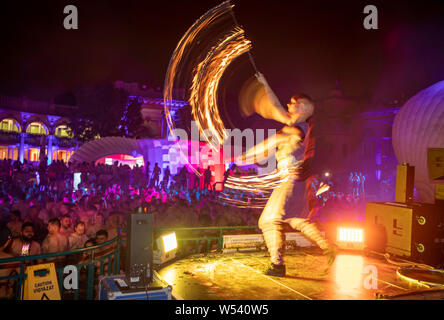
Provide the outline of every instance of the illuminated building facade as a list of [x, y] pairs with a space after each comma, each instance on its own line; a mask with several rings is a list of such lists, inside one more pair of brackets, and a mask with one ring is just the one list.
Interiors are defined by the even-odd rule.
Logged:
[[[122, 89], [129, 93], [129, 99], [128, 104], [133, 100], [138, 100], [141, 104], [141, 115], [144, 120], [150, 127], [154, 129], [155, 134], [152, 138], [168, 138], [168, 127], [165, 121], [164, 110], [164, 102], [163, 93], [160, 88], [149, 88], [145, 85], [141, 85], [138, 83], [129, 83], [121, 81], [115, 81], [113, 86], [117, 89]], [[177, 100], [173, 100], [169, 106], [168, 106], [174, 120], [177, 121], [177, 111], [184, 106], [188, 105], [188, 101]], [[183, 90], [175, 90], [175, 94], [179, 96], [183, 96]]]
[[68, 115], [76, 111], [76, 107], [61, 105], [45, 102], [35, 101], [24, 98], [17, 98], [5, 96], [0, 96], [0, 159], [6, 159], [33, 162], [38, 162], [40, 157], [40, 150], [44, 150], [45, 154], [48, 158], [48, 164], [55, 160], [68, 161], [78, 146], [76, 139], [70, 133]]
[[[395, 103], [388, 106], [384, 105], [375, 105], [366, 99], [346, 95], [340, 83], [336, 81], [335, 85], [325, 97], [315, 100], [317, 110], [319, 131], [318, 140], [320, 154], [324, 171], [333, 173], [333, 180], [347, 182], [350, 172], [354, 171], [361, 172], [366, 175], [368, 186], [374, 185], [374, 190], [380, 190], [379, 186], [381, 182], [391, 183], [395, 176], [397, 163], [392, 144], [392, 129], [394, 118], [399, 109], [399, 103]], [[164, 120], [162, 92], [160, 88], [155, 89], [142, 87], [137, 83], [127, 83], [117, 80], [114, 87], [126, 90], [130, 95], [130, 99], [139, 99], [142, 103], [141, 113], [144, 118], [149, 120], [157, 129], [157, 139], [167, 139], [167, 127]], [[187, 101], [174, 101], [170, 108], [174, 117], [180, 108], [188, 105]], [[184, 96], [182, 92], [177, 92], [174, 96]]]
[[[333, 172], [337, 181], [348, 182], [348, 175], [352, 172], [362, 172], [366, 177], [366, 183], [370, 192], [378, 193], [388, 188], [385, 193], [389, 199], [394, 187], [397, 161], [392, 144], [392, 128], [395, 116], [400, 109], [400, 103], [396, 101], [389, 105], [375, 105], [368, 100], [347, 96], [338, 82], [335, 87], [326, 98], [315, 100], [319, 118], [319, 136], [318, 141], [322, 155], [323, 164], [325, 172]], [[380, 187], [383, 182], [384, 188]]]
[[394, 106], [385, 109], [361, 113], [361, 120], [365, 124], [362, 128], [363, 133], [359, 150], [361, 159], [365, 159], [362, 165], [368, 169], [369, 171], [374, 173], [374, 178], [378, 181], [390, 179], [394, 177], [396, 173], [396, 167], [398, 163], [395, 155], [392, 143], [392, 129], [395, 116], [400, 109], [400, 107]]
[[[5, 96], [0, 96], [0, 159], [6, 159], [33, 162], [39, 162], [41, 149], [48, 158], [48, 164], [55, 160], [69, 161], [74, 152], [78, 149], [79, 143], [71, 133], [69, 116], [77, 111], [77, 107], [32, 100], [25, 97], [20, 98]], [[168, 133], [163, 114], [163, 105], [164, 101], [160, 89], [145, 88], [136, 83], [127, 83], [120, 81], [116, 81], [114, 86], [118, 89], [125, 89], [129, 94], [128, 105], [135, 99], [142, 103], [141, 115], [155, 131], [153, 138], [166, 138]], [[173, 113], [188, 102], [174, 100], [170, 107]]]

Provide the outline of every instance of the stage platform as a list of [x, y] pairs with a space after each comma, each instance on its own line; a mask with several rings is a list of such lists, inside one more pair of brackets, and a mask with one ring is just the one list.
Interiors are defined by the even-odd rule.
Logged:
[[[287, 277], [271, 277], [263, 275], [261, 271], [267, 264], [269, 260], [268, 254], [264, 251], [236, 253], [223, 253], [197, 254], [176, 261], [162, 268], [158, 271], [161, 277], [173, 287], [173, 295], [176, 299], [191, 300], [373, 300], [383, 298], [391, 299], [399, 295], [403, 295], [401, 299], [444, 299], [443, 291], [439, 290], [429, 293], [418, 295], [418, 291], [424, 292], [425, 288], [402, 280], [395, 274], [398, 267], [387, 263], [383, 257], [375, 256], [368, 256], [362, 253], [340, 252], [328, 273], [324, 274], [328, 259], [316, 248], [302, 248], [302, 249], [287, 251], [285, 255], [285, 261], [287, 268]], [[371, 286], [372, 282], [367, 278], [375, 266], [377, 271], [377, 288]]]

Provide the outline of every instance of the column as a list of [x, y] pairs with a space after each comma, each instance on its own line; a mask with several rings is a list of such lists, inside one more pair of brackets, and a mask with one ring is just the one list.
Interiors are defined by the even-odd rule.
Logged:
[[48, 135], [47, 138], [47, 149], [48, 165], [50, 165], [52, 161], [53, 146], [52, 145], [54, 136], [52, 135]]
[[26, 133], [20, 133], [20, 138], [19, 155], [19, 160], [22, 164], [24, 161], [24, 154], [25, 150], [24, 141]]

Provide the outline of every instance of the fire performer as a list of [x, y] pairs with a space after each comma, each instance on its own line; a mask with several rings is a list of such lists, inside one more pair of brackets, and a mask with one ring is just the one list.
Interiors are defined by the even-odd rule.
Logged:
[[[259, 219], [259, 227], [262, 231], [271, 259], [271, 265], [263, 272], [267, 275], [283, 277], [287, 273], [283, 258], [284, 229], [285, 223], [298, 230], [324, 250], [324, 254], [328, 256], [328, 269], [334, 261], [336, 254], [336, 247], [323, 237], [316, 225], [309, 220], [316, 209], [314, 205], [316, 196], [328, 190], [329, 186], [321, 184], [317, 192], [311, 191], [313, 180], [317, 178], [315, 162], [315, 128], [313, 119], [314, 103], [308, 95], [302, 94], [294, 95], [288, 105], [288, 112], [282, 107], [262, 74], [257, 72], [256, 80], [246, 84], [242, 90], [240, 103], [241, 109], [246, 116], [255, 112], [266, 118], [276, 120], [285, 125], [275, 136], [248, 150], [243, 159], [254, 159], [258, 161], [260, 157], [271, 156], [270, 150], [276, 150], [277, 168], [281, 174], [283, 181], [278, 187], [274, 189]], [[294, 183], [305, 181], [306, 189], [305, 197], [310, 211], [308, 218], [286, 218], [289, 202], [293, 192]], [[293, 153], [305, 144], [304, 156], [302, 165], [298, 166]], [[294, 124], [307, 122], [308, 128], [306, 136], [301, 128]], [[269, 150], [268, 154], [263, 151], [267, 148]]]
[[[164, 98], [165, 102], [164, 107], [166, 120], [171, 131], [174, 131], [174, 123], [167, 102], [171, 102], [174, 84], [182, 81], [189, 84], [190, 94], [187, 98], [191, 107], [193, 117], [206, 141], [215, 148], [220, 147], [226, 137], [223, 124], [217, 108], [217, 95], [221, 77], [231, 62], [244, 53], [248, 53], [251, 62], [257, 74], [257, 80], [244, 87], [241, 93], [240, 105], [246, 115], [256, 112], [265, 118], [282, 122], [285, 126], [268, 145], [264, 143], [257, 145], [247, 152], [246, 156], [252, 156], [256, 159], [266, 154], [271, 155], [263, 150], [270, 150], [269, 146], [273, 143], [278, 146], [277, 155], [279, 173], [283, 180], [273, 192], [260, 218], [259, 225], [263, 232], [265, 240], [271, 256], [271, 267], [265, 272], [270, 275], [285, 276], [285, 268], [282, 257], [283, 239], [283, 227], [287, 222], [292, 227], [301, 231], [320, 246], [329, 255], [331, 264], [335, 255], [335, 248], [321, 236], [317, 227], [306, 219], [296, 218], [285, 220], [286, 210], [295, 181], [304, 181], [308, 184], [314, 175], [313, 166], [315, 139], [311, 117], [314, 110], [313, 102], [308, 96], [302, 95], [295, 96], [290, 103], [288, 112], [282, 107], [263, 76], [258, 72], [250, 52], [251, 42], [247, 40], [234, 15], [230, 1], [226, 1], [201, 16], [185, 34], [176, 48], [170, 61], [165, 82]], [[218, 42], [207, 52], [198, 56], [196, 64], [194, 52], [202, 52], [194, 47], [200, 45], [205, 31], [215, 31], [210, 27], [227, 20], [220, 18], [226, 14], [231, 14], [236, 27], [228, 33], [224, 34]], [[304, 137], [303, 130], [294, 124], [308, 121], [309, 127], [306, 139], [305, 157], [301, 168], [298, 167], [293, 152], [301, 147]], [[193, 70], [193, 75], [189, 79], [188, 72], [180, 72], [183, 70]], [[207, 128], [211, 133], [211, 138], [205, 133]], [[185, 65], [190, 62], [194, 64], [193, 68]], [[181, 79], [181, 75], [188, 75]], [[220, 24], [218, 30], [222, 29]]]

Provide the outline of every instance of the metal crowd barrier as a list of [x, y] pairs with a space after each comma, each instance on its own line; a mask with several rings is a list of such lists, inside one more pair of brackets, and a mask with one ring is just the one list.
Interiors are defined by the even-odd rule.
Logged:
[[[154, 228], [154, 234], [158, 233], [160, 234], [164, 232], [172, 231], [176, 232], [176, 235], [179, 249], [184, 247], [189, 242], [194, 242], [196, 246], [200, 241], [207, 241], [207, 251], [210, 251], [212, 241], [217, 241], [218, 245], [218, 252], [222, 251], [223, 247], [223, 232], [229, 230], [243, 230], [241, 229], [250, 230], [254, 230], [259, 228], [256, 226], [226, 226], [224, 227], [205, 227], [183, 228]], [[188, 237], [181, 237], [181, 232], [206, 231], [213, 231], [217, 232], [217, 235], [208, 236]]]
[[[126, 242], [120, 235], [125, 232], [124, 229], [119, 232], [119, 236], [102, 244], [94, 246], [78, 249], [71, 251], [9, 258], [5, 259], [0, 259], [0, 269], [3, 264], [16, 265], [20, 270], [19, 274], [0, 277], [0, 281], [15, 279], [15, 299], [20, 300], [23, 298], [26, 266], [40, 263], [51, 262], [51, 259], [63, 257], [63, 263], [57, 260], [56, 269], [60, 291], [62, 299], [71, 300], [78, 300], [80, 299], [93, 300], [95, 296], [95, 289], [99, 275], [115, 275], [120, 274], [120, 261], [122, 244]], [[224, 231], [239, 230], [254, 230], [259, 228], [256, 226], [227, 226], [225, 227], [206, 227], [184, 228], [154, 228], [153, 234], [160, 235], [165, 232], [175, 231], [177, 236], [178, 247], [183, 249], [190, 242], [198, 246], [201, 241], [206, 241], [206, 252], [210, 251], [212, 242], [217, 241], [219, 253], [223, 248], [223, 241]], [[72, 265], [76, 267], [79, 276], [77, 280], [77, 289], [67, 290], [63, 289], [64, 269], [65, 265]], [[204, 232], [214, 232], [214, 235], [210, 235], [187, 237], [182, 236], [183, 233]], [[76, 263], [78, 259], [86, 254], [90, 254], [86, 262]], [[108, 248], [112, 248], [112, 250], [101, 256], [100, 251]], [[86, 288], [80, 287], [85, 280], [83, 276], [86, 274]]]
[[[3, 263], [9, 266], [17, 266], [20, 271], [18, 274], [0, 277], [0, 281], [15, 279], [15, 299], [20, 300], [23, 298], [24, 285], [26, 277], [25, 271], [26, 266], [40, 263], [53, 262], [55, 258], [59, 258], [55, 262], [60, 292], [62, 299], [68, 299], [78, 300], [81, 293], [83, 299], [90, 300], [94, 299], [94, 280], [100, 276], [105, 274], [105, 265], [107, 264], [108, 269], [107, 271], [108, 275], [120, 274], [120, 258], [121, 240], [120, 236], [98, 245], [69, 251], [27, 256], [23, 256], [4, 259], [0, 259], [0, 269]], [[78, 276], [77, 279], [77, 289], [69, 290], [64, 290], [63, 285], [64, 271], [65, 265], [72, 265], [76, 267]], [[86, 272], [87, 288], [80, 288], [80, 280]], [[111, 251], [103, 255], [99, 255], [101, 250], [112, 248], [112, 246], [116, 246]], [[75, 263], [83, 257], [85, 253], [90, 255], [87, 260], [80, 263]]]

